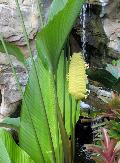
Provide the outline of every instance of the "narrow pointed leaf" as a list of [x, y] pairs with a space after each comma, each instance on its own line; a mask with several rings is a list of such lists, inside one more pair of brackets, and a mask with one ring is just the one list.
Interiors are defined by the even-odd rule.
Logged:
[[[24, 55], [20, 49], [20, 48], [15, 45], [14, 45], [11, 43], [5, 42], [5, 44], [7, 48], [8, 52], [10, 55], [14, 55], [18, 60], [24, 64], [25, 64], [25, 59]], [[5, 51], [1, 41], [0, 42], [0, 52], [5, 53]]]

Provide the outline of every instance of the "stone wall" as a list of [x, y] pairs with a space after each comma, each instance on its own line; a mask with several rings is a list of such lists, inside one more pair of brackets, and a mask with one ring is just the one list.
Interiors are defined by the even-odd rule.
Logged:
[[[16, 84], [15, 78], [13, 74], [8, 60], [5, 54], [0, 53], [0, 95], [2, 95], [2, 100], [0, 97], [0, 122], [4, 117], [9, 116], [13, 113], [14, 113], [20, 102], [21, 98], [18, 88]], [[14, 43], [22, 49], [27, 58], [29, 56], [25, 41], [22, 28], [19, 17], [17, 11], [15, 0], [0, 0], [0, 32], [3, 36], [6, 41]], [[38, 8], [36, 0], [19, 0], [20, 7], [22, 12], [25, 24], [30, 42], [32, 49], [33, 52], [35, 52], [34, 39], [39, 29], [40, 31], [41, 24], [40, 24]], [[25, 67], [19, 62], [18, 62], [16, 58], [11, 56], [12, 62], [17, 73], [21, 87], [22, 87], [24, 91], [27, 81], [28, 77]], [[39, 5], [41, 5], [43, 20], [45, 20], [45, 18], [49, 9], [50, 3], [51, 5], [51, 0], [43, 0], [41, 4]]]

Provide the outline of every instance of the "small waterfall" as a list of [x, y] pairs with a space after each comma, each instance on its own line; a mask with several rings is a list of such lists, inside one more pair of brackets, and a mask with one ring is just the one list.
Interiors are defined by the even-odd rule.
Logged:
[[84, 4], [82, 10], [82, 15], [81, 13], [80, 18], [82, 26], [82, 35], [81, 39], [82, 45], [82, 51], [85, 58], [86, 58], [86, 54], [87, 56], [86, 51], [86, 40], [87, 42], [86, 37], [86, 14], [87, 4]]
[[90, 7], [91, 3], [90, 5], [89, 1], [83, 5], [82, 11], [80, 15], [80, 19], [81, 31], [81, 36], [82, 50], [83, 55], [86, 60], [87, 60], [88, 56], [87, 55], [86, 47], [87, 39], [86, 32], [87, 34], [86, 27], [86, 20], [89, 15], [90, 17], [90, 9], [91, 5]]

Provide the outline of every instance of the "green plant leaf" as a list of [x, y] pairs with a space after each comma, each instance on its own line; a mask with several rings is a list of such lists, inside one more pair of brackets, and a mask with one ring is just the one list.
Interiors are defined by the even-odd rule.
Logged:
[[12, 128], [18, 131], [20, 126], [20, 117], [16, 118], [12, 118], [8, 117], [6, 118], [1, 122], [0, 123], [0, 127]]
[[[21, 116], [20, 135], [20, 146], [37, 162], [55, 162], [54, 157], [54, 152], [55, 151], [56, 160], [58, 156], [57, 153], [59, 144], [58, 143], [58, 139], [57, 133], [59, 130], [57, 123], [55, 109], [56, 104], [55, 99], [54, 84], [53, 79], [51, 75], [51, 62], [54, 69], [54, 73], [57, 69], [57, 65], [59, 60], [61, 50], [69, 32], [74, 22], [81, 7], [83, 1], [75, 0], [69, 0], [64, 9], [59, 12], [45, 27], [42, 31], [38, 33], [36, 40], [37, 48], [39, 56], [35, 63], [35, 70], [33, 65], [29, 79], [24, 96]], [[53, 142], [54, 151], [51, 145]], [[41, 93], [42, 92], [43, 101], [42, 102]], [[45, 69], [45, 64], [48, 69]], [[48, 132], [50, 127], [50, 133]], [[49, 123], [49, 128], [48, 125], [48, 121]]]
[[[15, 45], [14, 45], [11, 43], [5, 42], [5, 44], [7, 48], [8, 52], [10, 55], [14, 55], [18, 60], [24, 64], [25, 64], [25, 59], [24, 55], [20, 49], [21, 48], [19, 48]], [[0, 42], [0, 52], [5, 53], [5, 51], [1, 41]]]
[[38, 54], [42, 61], [45, 67], [49, 68], [52, 66], [54, 73], [56, 70], [60, 55], [62, 49], [65, 41], [70, 31], [77, 16], [81, 8], [84, 1], [85, 0], [68, 0], [68, 1], [63, 9], [57, 14], [54, 17], [45, 27], [44, 29], [37, 34], [36, 41], [36, 45], [38, 52]]
[[48, 15], [48, 23], [51, 19], [52, 21], [52, 19], [58, 12], [64, 8], [68, 0], [64, 0], [58, 1], [59, 0], [54, 0], [51, 5], [50, 8]]
[[[45, 102], [46, 97], [48, 102], [49, 97], [51, 100], [50, 99], [51, 104], [53, 102], [52, 99], [53, 97], [49, 96], [52, 95], [48, 92], [50, 91], [49, 84], [50, 86], [49, 72], [43, 73], [42, 69], [43, 67], [40, 61], [37, 61], [36, 64], [36, 70], [39, 77], [43, 79], [43, 83], [37, 78], [35, 73], [32, 68], [32, 70], [30, 74], [29, 81], [25, 91], [23, 103], [21, 116], [20, 135], [19, 134], [20, 142], [20, 146], [37, 162], [54, 162], [53, 157], [52, 149], [51, 145], [51, 141], [49, 135], [49, 130], [47, 124], [47, 119], [49, 120], [49, 116], [46, 120], [46, 116], [44, 108], [42, 104], [42, 99], [41, 101], [40, 94], [39, 83], [41, 84], [41, 88], [45, 87], [44, 88], [44, 92], [46, 88], [47, 91], [48, 91], [45, 97], [43, 93], [44, 100], [44, 104]], [[47, 109], [51, 109], [51, 120], [54, 119], [54, 115], [52, 115], [52, 108], [47, 107], [45, 103], [46, 113], [47, 111]], [[54, 136], [55, 138], [55, 134], [54, 132]], [[43, 159], [44, 157], [44, 161]]]
[[34, 163], [34, 161], [30, 158], [28, 154], [22, 150], [19, 146], [16, 145], [10, 133], [9, 133], [5, 130], [4, 129], [0, 129], [0, 148], [1, 146], [0, 151], [0, 163], [6, 163], [4, 162], [9, 163]]
[[[68, 135], [70, 135], [71, 128], [70, 127], [70, 103], [69, 98], [68, 85], [68, 81], [67, 77], [68, 73], [68, 63], [66, 60], [67, 65], [66, 72], [67, 76], [66, 74], [66, 79], [65, 79], [64, 78], [64, 55], [62, 52], [62, 54], [59, 61], [57, 73], [57, 88], [58, 100], [62, 115], [63, 113], [63, 100], [64, 96], [63, 98], [64, 84], [64, 80], [65, 80], [65, 125], [66, 130]], [[76, 102], [74, 98], [72, 96], [72, 122], [74, 125], [74, 120], [75, 108]], [[80, 110], [79, 103], [78, 104], [76, 116], [76, 120], [78, 120], [80, 114]]]

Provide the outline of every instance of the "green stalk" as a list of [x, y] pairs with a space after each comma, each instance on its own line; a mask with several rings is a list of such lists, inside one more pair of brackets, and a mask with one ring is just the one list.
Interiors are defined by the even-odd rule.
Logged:
[[[72, 97], [69, 93], [69, 97], [70, 109], [70, 128], [71, 142], [71, 155], [73, 161], [73, 128], [72, 115], [73, 117], [72, 112], [73, 112], [72, 109]], [[69, 43], [68, 56], [68, 72], [69, 72], [70, 58], [70, 56], [72, 52], [70, 51], [72, 51], [71, 48], [70, 41]]]
[[66, 85], [66, 59], [67, 49], [67, 45], [65, 45], [64, 52], [64, 59], [63, 72], [63, 121], [65, 126], [65, 95], [66, 91], [65, 93]]
[[42, 10], [40, 6], [41, 2], [41, 0], [35, 0], [37, 1], [38, 13], [39, 11], [40, 23], [42, 29], [44, 25], [42, 17]]
[[[72, 117], [72, 98], [70, 94], [69, 96], [70, 110], [70, 123], [71, 137], [72, 137], [73, 130]], [[68, 68], [67, 73], [69, 73], [70, 57], [71, 51], [70, 41], [69, 43], [68, 41]], [[72, 148], [72, 143], [71, 146]]]
[[71, 154], [70, 150], [69, 146], [70, 148], [69, 143], [69, 139], [67, 135], [67, 132], [66, 132], [62, 116], [58, 101], [57, 93], [56, 82], [54, 77], [54, 73], [51, 73], [51, 76], [54, 83], [53, 82], [53, 86], [55, 97], [56, 112], [56, 116], [58, 123], [59, 121], [59, 125], [61, 136], [63, 147], [64, 154], [65, 158], [65, 163], [71, 163]]
[[56, 124], [55, 123], [56, 127], [56, 133], [57, 143], [56, 158], [56, 162], [59, 163], [60, 163], [60, 153], [59, 138], [59, 127], [58, 120], [57, 111], [58, 113], [57, 108], [57, 81], [54, 74], [52, 70], [52, 66], [51, 68], [51, 72], [50, 70], [51, 75], [51, 79], [53, 87], [54, 95], [55, 99], [54, 97], [55, 110]]
[[72, 139], [73, 145], [73, 160], [75, 156], [75, 131], [76, 117], [77, 107], [78, 101], [76, 99], [75, 104], [75, 109], [74, 116], [74, 120], [73, 124], [74, 122], [73, 127], [74, 125], [73, 130], [73, 141]]

